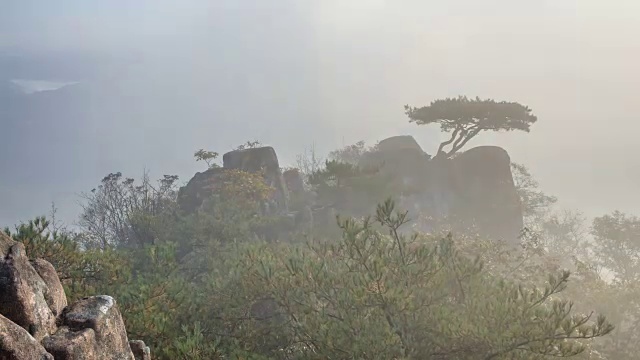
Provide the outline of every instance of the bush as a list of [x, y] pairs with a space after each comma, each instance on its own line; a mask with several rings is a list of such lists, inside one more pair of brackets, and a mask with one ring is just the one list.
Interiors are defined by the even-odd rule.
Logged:
[[[47, 233], [47, 220], [39, 219], [19, 227], [14, 237], [26, 244], [31, 255], [48, 258], [70, 282], [82, 286], [66, 288], [71, 297], [106, 292], [117, 299], [131, 337], [147, 341], [157, 359], [324, 359], [328, 358], [407, 359], [535, 359], [572, 356], [582, 353], [586, 347], [583, 341], [608, 334], [613, 328], [604, 317], [578, 314], [573, 311], [573, 304], [562, 296], [569, 280], [569, 272], [562, 271], [549, 275], [542, 286], [537, 287], [523, 279], [506, 277], [493, 265], [486, 268], [481, 260], [467, 255], [465, 242], [459, 244], [450, 236], [403, 235], [403, 227], [408, 221], [406, 212], [396, 212], [392, 200], [377, 206], [376, 214], [361, 220], [339, 219], [341, 238], [317, 243], [270, 243], [240, 238], [235, 241], [214, 241], [220, 234], [245, 234], [237, 229], [240, 224], [218, 218], [216, 234], [196, 219], [207, 213], [161, 225], [174, 230], [156, 244], [137, 249], [82, 250], [74, 238]], [[184, 236], [209, 240], [183, 254], [172, 237], [180, 237], [182, 229], [188, 232]]]

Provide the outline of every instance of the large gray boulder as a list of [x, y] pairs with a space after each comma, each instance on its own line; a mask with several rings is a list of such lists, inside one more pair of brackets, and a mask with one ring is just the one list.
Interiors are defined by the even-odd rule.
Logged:
[[[51, 339], [45, 343], [45, 347], [49, 352], [61, 354], [68, 350], [74, 351], [73, 347], [67, 346], [70, 339], [79, 344], [84, 348], [90, 348], [96, 359], [105, 360], [135, 360], [131, 350], [123, 321], [115, 300], [111, 296], [101, 295], [82, 299], [65, 309], [62, 314], [61, 329], [49, 338]], [[80, 359], [71, 354], [67, 354], [64, 359]]]
[[422, 230], [452, 230], [458, 233], [472, 234], [510, 242], [517, 241], [523, 226], [522, 209], [512, 176], [510, 157], [504, 149], [494, 146], [484, 146], [473, 148], [450, 159], [442, 157], [432, 158], [422, 150], [412, 136], [396, 136], [380, 141], [374, 150], [366, 154], [360, 163], [361, 167], [378, 165], [380, 175], [386, 177], [394, 190], [402, 193], [399, 205], [404, 209], [411, 211], [413, 216], [425, 219], [426, 227]]
[[94, 330], [89, 328], [73, 331], [67, 327], [61, 327], [54, 335], [44, 339], [42, 343], [48, 352], [53, 355], [56, 360], [97, 360], [101, 359], [96, 351], [96, 334]]
[[513, 179], [510, 166], [510, 157], [504, 149], [494, 146], [483, 146], [473, 148], [451, 159], [435, 157], [429, 164], [427, 176], [424, 180], [424, 191], [412, 198], [416, 208], [430, 220], [429, 230], [448, 230], [469, 235], [473, 235], [513, 243], [517, 242], [523, 227], [523, 218], [521, 205]]
[[40, 277], [44, 282], [46, 286], [44, 297], [50, 309], [55, 317], [59, 316], [67, 305], [67, 301], [64, 289], [60, 281], [57, 273], [52, 264], [43, 259], [36, 259], [30, 262], [32, 266]]
[[523, 228], [523, 218], [522, 205], [516, 189], [511, 170], [511, 160], [506, 150], [496, 146], [480, 146], [469, 150], [450, 160], [450, 181], [451, 187], [456, 196], [456, 200], [452, 207], [452, 211], [460, 218], [472, 221], [482, 235], [498, 240], [513, 242], [517, 241]]
[[365, 154], [358, 165], [364, 169], [377, 169], [381, 176], [385, 176], [394, 182], [396, 188], [402, 187], [408, 190], [420, 190], [423, 186], [425, 179], [428, 174], [428, 163], [431, 156], [424, 151], [412, 136], [403, 135], [387, 138], [379, 142], [373, 150]]
[[39, 341], [56, 330], [56, 319], [46, 299], [49, 292], [49, 287], [32, 266], [27, 257], [23, 243], [15, 243], [8, 251], [4, 257], [0, 259], [0, 313], [10, 320], [23, 328], [30, 334]]
[[423, 150], [413, 136], [407, 135], [400, 135], [387, 138], [382, 140], [376, 145], [376, 150], [387, 153], [391, 153], [405, 150], [408, 151], [423, 152]]
[[46, 351], [44, 347], [32, 336], [26, 330], [0, 314], [0, 359], [7, 360], [54, 360], [54, 357]]

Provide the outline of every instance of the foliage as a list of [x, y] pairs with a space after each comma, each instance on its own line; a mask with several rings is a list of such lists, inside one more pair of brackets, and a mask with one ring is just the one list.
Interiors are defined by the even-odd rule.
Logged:
[[309, 149], [305, 149], [303, 153], [296, 156], [296, 167], [301, 173], [305, 178], [318, 171], [322, 168], [325, 161], [319, 156], [314, 145]]
[[400, 192], [390, 188], [392, 184], [388, 178], [380, 174], [377, 168], [362, 168], [356, 165], [335, 160], [325, 161], [325, 167], [311, 174], [308, 181], [317, 194], [318, 202], [325, 206], [330, 206], [345, 215], [361, 216], [366, 214], [379, 202]]
[[372, 149], [367, 148], [364, 141], [360, 141], [356, 143], [330, 152], [328, 158], [328, 159], [332, 161], [336, 161], [353, 165], [358, 165], [363, 156]]
[[592, 225], [592, 232], [594, 239], [594, 252], [596, 260], [596, 264], [609, 271], [609, 276], [612, 278], [605, 294], [588, 294], [594, 298], [600, 300], [602, 307], [611, 314], [612, 319], [618, 324], [617, 329], [611, 337], [602, 341], [601, 351], [611, 359], [635, 359], [640, 349], [640, 322], [640, 305], [637, 300], [640, 296], [640, 287], [637, 282], [640, 277], [640, 218], [617, 211], [594, 218]]
[[217, 350], [218, 342], [209, 343], [206, 339], [199, 321], [196, 321], [192, 327], [185, 325], [182, 326], [182, 330], [183, 334], [174, 340], [173, 350], [170, 354], [171, 359], [185, 360], [198, 359], [219, 359], [224, 357]]
[[635, 216], [630, 216], [619, 211], [616, 211], [610, 214], [598, 217], [593, 220], [593, 231], [598, 247], [599, 258], [603, 265], [612, 270], [616, 275], [616, 281], [620, 282], [626, 285], [638, 282], [640, 278], [640, 219]]
[[[401, 192], [376, 170], [357, 167], [356, 160], [365, 151], [364, 142], [333, 152], [322, 165], [314, 154], [307, 170], [309, 184], [318, 195], [319, 205], [327, 205], [348, 216], [337, 220], [338, 237], [322, 237], [316, 228], [310, 241], [263, 241], [255, 237], [274, 220], [261, 215], [260, 205], [268, 202], [274, 191], [259, 173], [220, 169], [220, 175], [210, 186], [210, 197], [196, 213], [185, 215], [176, 210], [175, 177], [166, 177], [154, 188], [145, 176], [140, 187], [118, 173], [106, 176], [101, 186], [86, 198], [84, 218], [94, 219], [76, 233], [53, 231], [54, 226], [43, 217], [18, 226], [12, 236], [26, 244], [28, 255], [47, 259], [56, 267], [71, 301], [87, 295], [105, 293], [116, 297], [131, 338], [144, 339], [158, 359], [354, 359], [540, 359], [575, 356], [580, 359], [633, 359], [637, 352], [638, 286], [638, 218], [617, 212], [594, 220], [590, 241], [585, 219], [580, 213], [552, 211], [556, 199], [543, 193], [525, 166], [514, 165], [514, 177], [529, 220], [518, 250], [487, 238], [409, 234], [407, 212], [395, 212], [395, 204], [389, 200], [377, 206], [374, 216], [365, 216], [381, 199]], [[614, 282], [606, 281], [602, 268], [612, 269]], [[608, 314], [607, 319], [593, 315], [593, 311]], [[452, 219], [437, 219], [445, 225]]]
[[[536, 122], [537, 118], [531, 113], [531, 109], [516, 102], [497, 101], [490, 99], [470, 99], [464, 96], [460, 96], [456, 98], [449, 98], [432, 101], [430, 105], [418, 108], [405, 105], [405, 112], [409, 119], [419, 125], [439, 124], [443, 132], [451, 133], [450, 139], [440, 144], [436, 157], [451, 157], [469, 141], [483, 131], [512, 131], [517, 130], [529, 132], [530, 126]], [[445, 152], [443, 150], [449, 144], [452, 148]]]
[[[584, 348], [576, 339], [598, 337], [606, 334], [613, 328], [601, 317], [591, 323], [591, 315], [572, 314], [572, 303], [553, 298], [565, 289], [568, 279], [567, 271], [549, 277], [544, 288], [528, 288], [483, 273], [481, 263], [459, 255], [451, 238], [434, 239], [400, 235], [399, 229], [407, 221], [406, 213], [394, 213], [392, 201], [379, 206], [374, 219], [368, 218], [361, 222], [350, 219], [339, 222], [344, 236], [338, 243], [326, 243], [294, 248], [287, 251], [264, 246], [247, 253], [247, 257], [237, 269], [245, 270], [238, 281], [248, 287], [260, 287], [262, 291], [253, 291], [276, 301], [279, 314], [262, 336], [278, 328], [282, 335], [273, 341], [280, 346], [271, 350], [272, 356], [279, 358], [355, 358], [476, 359], [532, 359], [570, 356], [582, 352]], [[375, 228], [381, 227], [390, 233], [385, 235]]]
[[532, 175], [526, 166], [522, 165], [523, 164], [512, 163], [511, 167], [514, 183], [522, 204], [523, 216], [529, 219], [538, 220], [547, 214], [551, 206], [558, 202], [556, 197], [547, 195], [539, 189], [539, 183]]
[[[395, 212], [393, 202], [388, 201], [378, 206], [375, 216], [357, 220], [351, 218], [338, 221], [343, 237], [328, 242], [297, 244], [235, 242], [210, 244], [209, 248], [196, 247], [185, 257], [179, 257], [176, 245], [168, 241], [131, 251], [119, 251], [121, 277], [115, 282], [98, 283], [92, 290], [99, 293], [109, 293], [116, 297], [131, 338], [140, 338], [152, 346], [158, 359], [268, 359], [360, 358], [451, 359], [538, 359], [579, 354], [586, 346], [577, 340], [599, 337], [612, 330], [604, 319], [572, 313], [572, 303], [559, 297], [568, 284], [568, 272], [561, 272], [549, 277], [543, 287], [535, 287], [487, 271], [481, 262], [465, 255], [451, 237], [437, 238], [419, 235], [405, 236], [401, 228], [409, 221], [406, 212]], [[195, 217], [174, 225], [179, 229], [189, 228], [186, 237], [207, 237], [211, 227], [198, 225]], [[34, 235], [23, 230], [19, 240], [33, 243]], [[236, 227], [236, 221], [226, 221], [217, 226]], [[69, 256], [78, 256], [79, 248], [71, 248]]]
[[154, 242], [154, 235], [151, 231], [152, 226], [151, 221], [163, 214], [168, 214], [175, 210], [175, 200], [177, 195], [176, 182], [178, 177], [174, 175], [166, 175], [158, 181], [158, 185], [154, 186], [145, 173], [139, 186], [133, 178], [124, 178], [120, 172], [110, 174], [103, 178], [100, 186], [89, 193], [82, 194], [85, 202], [82, 206], [82, 212], [79, 223], [84, 235], [83, 239], [85, 246], [104, 249], [113, 246], [141, 247]]
[[111, 293], [117, 296], [119, 306], [125, 320], [126, 328], [131, 338], [142, 339], [154, 349], [154, 356], [161, 358], [174, 358], [169, 356], [174, 350], [173, 346], [181, 330], [180, 324], [190, 324], [198, 320], [198, 312], [194, 311], [198, 298], [193, 296], [197, 290], [194, 274], [200, 273], [187, 268], [188, 264], [183, 263], [177, 257], [176, 244], [162, 244], [148, 247], [144, 249], [135, 251], [130, 257], [133, 263], [131, 268], [132, 274], [129, 281], [118, 284], [110, 289]]
[[[581, 299], [575, 308], [585, 311], [594, 310], [605, 313], [616, 328], [609, 336], [585, 343], [589, 350], [582, 355], [589, 359], [636, 359], [640, 340], [637, 318], [640, 318], [640, 307], [637, 302], [640, 292], [636, 282], [640, 277], [638, 263], [639, 255], [640, 221], [637, 217], [617, 211], [595, 218], [590, 227], [585, 216], [577, 211], [559, 210], [543, 206], [534, 215], [528, 217], [525, 249], [517, 254], [508, 254], [490, 246], [482, 251], [477, 240], [469, 250], [471, 254], [483, 254], [483, 259], [489, 257], [499, 270], [494, 273], [518, 278], [524, 281], [539, 281], [538, 275], [548, 269], [571, 268], [574, 276], [566, 291], [565, 298]], [[521, 184], [534, 184], [528, 188], [536, 195], [523, 198], [523, 203], [527, 205], [527, 199], [542, 199], [549, 197], [539, 190], [535, 181], [521, 181]], [[515, 170], [514, 177], [522, 176]], [[534, 200], [533, 204], [545, 204]]]
[[254, 140], [256, 141], [247, 141], [247, 142], [236, 147], [236, 150], [242, 150], [256, 148], [261, 146], [262, 145], [260, 141]]
[[235, 202], [237, 206], [248, 209], [252, 208], [256, 208], [262, 203], [270, 199], [275, 190], [265, 182], [263, 173], [258, 172], [254, 173], [236, 169], [225, 169], [220, 177], [216, 177], [214, 181], [207, 186], [207, 189], [211, 191], [212, 195], [216, 200], [221, 201]]
[[196, 161], [204, 161], [207, 165], [208, 168], [215, 168], [219, 167], [219, 165], [213, 161], [219, 157], [219, 153], [202, 149], [198, 149], [194, 154]]

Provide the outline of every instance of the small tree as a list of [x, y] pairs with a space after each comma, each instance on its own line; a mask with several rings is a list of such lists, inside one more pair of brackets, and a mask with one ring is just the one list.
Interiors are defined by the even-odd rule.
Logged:
[[207, 164], [208, 168], [214, 168], [219, 167], [219, 165], [213, 161], [219, 156], [219, 153], [202, 149], [198, 149], [194, 154], [194, 158], [198, 161], [203, 161]]
[[[421, 125], [437, 123], [443, 132], [451, 133], [450, 139], [441, 143], [438, 149], [436, 157], [442, 157], [449, 158], [463, 147], [469, 141], [482, 131], [511, 131], [518, 130], [529, 132], [531, 125], [537, 121], [537, 117], [532, 114], [530, 108], [515, 102], [497, 102], [491, 99], [483, 100], [479, 98], [470, 99], [465, 96], [460, 96], [456, 98], [449, 98], [432, 101], [430, 105], [418, 108], [405, 105], [405, 112], [411, 121]], [[444, 151], [445, 146], [452, 145], [448, 151]]]
[[363, 156], [367, 153], [370, 149], [366, 147], [364, 141], [358, 141], [357, 143], [350, 145], [344, 147], [330, 152], [328, 158], [333, 161], [337, 161], [354, 165], [358, 165]]
[[524, 217], [533, 220], [538, 220], [543, 217], [549, 212], [551, 207], [557, 202], [557, 198], [546, 194], [540, 190], [539, 183], [533, 176], [525, 165], [515, 163], [511, 163], [511, 167], [514, 183], [522, 204], [523, 212]]
[[82, 212], [80, 216], [79, 225], [84, 234], [85, 246], [105, 249], [110, 246], [143, 246], [154, 242], [155, 235], [150, 231], [152, 222], [161, 220], [160, 216], [171, 212], [176, 206], [177, 187], [176, 183], [179, 178], [175, 175], [165, 175], [158, 181], [158, 185], [153, 185], [146, 172], [138, 185], [133, 178], [123, 178], [122, 173], [118, 172], [104, 176], [100, 185], [89, 193], [83, 193]]
[[296, 167], [301, 173], [307, 179], [309, 176], [322, 168], [325, 162], [318, 154], [316, 150], [315, 145], [312, 145], [310, 149], [305, 149], [303, 153], [296, 156]]
[[252, 141], [248, 141], [245, 143], [238, 146], [237, 146], [235, 150], [239, 150], [252, 149], [260, 147], [262, 145], [260, 141], [256, 140]]

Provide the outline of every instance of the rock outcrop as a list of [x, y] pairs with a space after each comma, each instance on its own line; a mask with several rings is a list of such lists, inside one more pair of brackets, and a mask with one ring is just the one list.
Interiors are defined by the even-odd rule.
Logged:
[[288, 190], [285, 183], [276, 152], [272, 147], [260, 147], [241, 150], [236, 150], [223, 154], [223, 167], [226, 169], [235, 169], [250, 172], [258, 172], [263, 171], [265, 179], [267, 184], [275, 189], [275, 193], [272, 199], [272, 204], [273, 212], [282, 214], [288, 212], [288, 203], [289, 199]]
[[415, 209], [433, 219], [445, 219], [454, 231], [472, 233], [480, 236], [512, 243], [517, 242], [523, 227], [523, 218], [520, 200], [513, 179], [510, 167], [510, 157], [504, 149], [494, 146], [481, 146], [469, 150], [451, 159], [437, 158], [429, 161], [420, 191], [410, 197]]
[[491, 238], [512, 242], [517, 241], [523, 226], [523, 219], [520, 201], [514, 184], [510, 166], [510, 157], [504, 149], [494, 146], [482, 146], [473, 148], [450, 159], [444, 158], [433, 158], [424, 152], [412, 136], [395, 136], [379, 142], [375, 150], [363, 157], [360, 166], [370, 166], [378, 164], [381, 174], [390, 178], [396, 186], [402, 187], [404, 196], [401, 206], [432, 219], [443, 219], [457, 231], [468, 231], [472, 229], [474, 234]]
[[[29, 261], [23, 244], [13, 240], [4, 233], [0, 233], [0, 359], [17, 360], [135, 360], [134, 355], [128, 339], [122, 318], [114, 299], [104, 295], [85, 298], [68, 306], [64, 291], [54, 267], [44, 259]], [[139, 359], [150, 359], [148, 349], [136, 341], [136, 348], [142, 347], [146, 349], [147, 356]]]
[[[384, 139], [361, 157], [358, 166], [368, 174], [375, 174], [376, 181], [388, 187], [385, 191], [399, 191], [401, 200], [399, 206], [422, 218], [432, 219], [424, 222], [422, 229], [427, 231], [438, 230], [443, 225], [457, 232], [466, 232], [498, 240], [517, 242], [523, 226], [522, 210], [511, 172], [509, 155], [504, 149], [494, 146], [484, 146], [473, 148], [452, 158], [433, 157], [424, 151], [412, 136], [403, 135]], [[271, 210], [268, 214], [295, 218], [295, 227], [308, 227], [310, 223], [322, 226], [335, 224], [335, 210], [361, 203], [358, 199], [351, 199], [352, 194], [345, 194], [342, 203], [348, 204], [342, 208], [334, 203], [319, 205], [322, 201], [311, 191], [306, 191], [300, 174], [294, 170], [281, 173], [275, 150], [271, 146], [227, 152], [223, 157], [224, 166], [198, 173], [180, 190], [179, 203], [186, 212], [192, 212], [199, 208], [207, 195], [207, 185], [212, 183], [225, 169], [238, 169], [251, 172], [263, 171], [268, 184], [276, 189], [275, 195], [267, 208]], [[288, 227], [279, 225], [264, 232], [274, 235], [284, 228], [289, 231]], [[359, 208], [354, 210], [359, 213], [364, 210]], [[289, 193], [293, 194], [289, 204]]]
[[431, 156], [424, 151], [412, 136], [395, 136], [383, 140], [378, 143], [374, 150], [365, 154], [358, 165], [362, 168], [375, 168], [379, 170], [381, 175], [387, 177], [407, 189], [412, 188], [423, 188], [424, 181], [428, 174], [428, 162]]
[[8, 251], [4, 258], [0, 260], [0, 313], [29, 332], [29, 334], [39, 341], [54, 332], [56, 328], [56, 318], [44, 296], [49, 292], [47, 285], [30, 263], [26, 255], [24, 245], [16, 242]]
[[16, 244], [17, 243], [2, 231], [0, 231], [0, 257], [4, 258], [12, 246]]
[[192, 179], [185, 186], [180, 189], [178, 196], [178, 202], [181, 209], [187, 213], [191, 213], [197, 210], [202, 204], [205, 199], [210, 195], [211, 191], [207, 189], [210, 185], [215, 183], [225, 170], [240, 170], [250, 172], [263, 172], [266, 183], [274, 188], [275, 192], [268, 206], [269, 214], [284, 214], [288, 212], [288, 208], [289, 196], [286, 184], [281, 170], [276, 152], [272, 147], [261, 147], [241, 150], [234, 150], [223, 155], [223, 167], [219, 168], [212, 168], [200, 173], [196, 173]]
[[187, 213], [192, 213], [199, 209], [205, 200], [211, 195], [210, 184], [218, 179], [222, 176], [225, 169], [221, 168], [211, 168], [203, 172], [196, 173], [185, 187], [180, 188], [178, 195], [178, 204], [183, 211]]
[[418, 152], [423, 153], [423, 150], [413, 136], [407, 135], [400, 135], [387, 138], [380, 141], [376, 146], [377, 150], [384, 153], [393, 153], [399, 151], [407, 151]]
[[507, 152], [502, 148], [495, 146], [482, 146], [468, 150], [451, 160], [451, 185], [453, 192], [456, 196], [456, 202], [452, 205], [452, 210], [459, 218], [471, 220], [482, 235], [501, 240], [514, 241], [518, 238], [524, 226], [523, 222], [522, 207], [514, 182], [511, 170], [511, 161]]
[[43, 346], [23, 328], [0, 314], [0, 359], [13, 360], [54, 360], [53, 356], [45, 350]]

